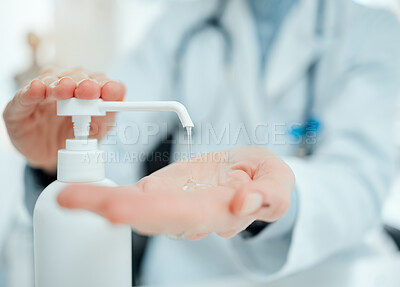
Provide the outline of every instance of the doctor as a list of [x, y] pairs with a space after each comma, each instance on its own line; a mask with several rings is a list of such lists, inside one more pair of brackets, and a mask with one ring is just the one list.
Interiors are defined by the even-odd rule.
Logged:
[[[194, 132], [195, 151], [208, 154], [195, 157], [192, 171], [198, 182], [212, 184], [210, 188], [184, 192], [182, 188], [188, 178], [189, 161], [176, 162], [140, 180], [140, 162], [109, 164], [111, 178], [128, 186], [114, 188], [83, 186], [68, 187], [59, 195], [58, 200], [63, 207], [85, 209], [98, 213], [115, 223], [128, 223], [139, 233], [148, 235], [169, 234], [185, 237], [190, 240], [175, 241], [163, 236], [154, 236], [148, 241], [141, 265], [142, 283], [176, 283], [193, 281], [218, 276], [246, 273], [256, 279], [270, 280], [313, 266], [340, 251], [358, 244], [367, 231], [379, 224], [380, 209], [387, 193], [394, 170], [394, 144], [391, 138], [395, 96], [399, 88], [400, 62], [400, 29], [393, 17], [386, 12], [367, 9], [347, 0], [234, 0], [230, 1], [171, 1], [141, 47], [124, 63], [119, 77], [127, 87], [127, 100], [180, 100], [186, 105], [196, 125]], [[101, 74], [88, 74], [82, 68], [62, 74], [48, 70], [17, 93], [6, 109], [4, 115], [10, 137], [14, 144], [29, 162], [26, 175], [28, 198], [35, 198], [33, 186], [39, 189], [55, 176], [56, 151], [73, 132], [68, 120], [56, 117], [54, 99], [101, 97], [105, 100], [123, 100], [125, 87]], [[104, 140], [104, 148], [121, 152], [130, 151], [148, 153], [156, 148], [164, 136], [177, 137], [172, 119], [144, 116], [120, 115], [114, 129]], [[136, 123], [141, 134], [152, 137], [147, 144], [110, 141], [127, 122]], [[105, 118], [94, 119], [97, 132], [93, 135], [103, 139], [105, 127], [112, 125], [114, 115], [110, 114]], [[167, 132], [142, 131], [144, 125], [166, 121], [171, 123]], [[186, 151], [186, 146], [178, 140], [169, 155]]]

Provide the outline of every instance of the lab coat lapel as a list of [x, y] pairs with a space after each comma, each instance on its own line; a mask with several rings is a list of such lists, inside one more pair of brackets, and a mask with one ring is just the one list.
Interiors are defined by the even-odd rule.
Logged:
[[322, 41], [315, 35], [317, 10], [318, 1], [305, 0], [299, 2], [290, 13], [287, 19], [283, 24], [275, 45], [273, 46], [269, 57], [270, 61], [267, 65], [264, 86], [264, 90], [269, 99], [273, 99], [284, 93], [286, 89], [290, 88], [294, 82], [298, 80], [304, 75], [310, 64], [320, 54], [322, 47]]
[[237, 112], [249, 132], [260, 122], [265, 121], [266, 106], [260, 103], [259, 88], [259, 55], [258, 44], [254, 27], [254, 21], [245, 0], [232, 0], [229, 5], [224, 17], [224, 23], [231, 33], [233, 41], [233, 59], [231, 73], [231, 77], [226, 88], [231, 91], [231, 95], [237, 107]]

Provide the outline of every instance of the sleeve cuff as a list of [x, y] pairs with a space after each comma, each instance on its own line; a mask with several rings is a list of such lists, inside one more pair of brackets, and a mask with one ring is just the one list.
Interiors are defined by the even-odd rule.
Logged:
[[33, 215], [33, 210], [37, 199], [42, 191], [51, 183], [57, 179], [57, 175], [50, 175], [39, 169], [35, 169], [28, 165], [26, 165], [24, 175], [25, 197], [25, 204], [28, 211], [30, 215]]

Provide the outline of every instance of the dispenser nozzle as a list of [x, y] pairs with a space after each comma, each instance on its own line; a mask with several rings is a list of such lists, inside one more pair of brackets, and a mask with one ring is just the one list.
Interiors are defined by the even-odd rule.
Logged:
[[87, 115], [73, 115], [72, 118], [73, 123], [74, 135], [76, 139], [87, 139], [89, 135], [90, 131], [90, 128], [91, 116]]
[[137, 102], [122, 102], [102, 101], [99, 108], [107, 112], [132, 111], [150, 111], [171, 112], [175, 112], [178, 116], [184, 128], [191, 127], [195, 127], [184, 105], [179, 102], [175, 101], [159, 101]]
[[[184, 105], [175, 101], [157, 101], [135, 102], [127, 102], [105, 101], [101, 99], [93, 100], [88, 100], [72, 98], [65, 100], [61, 100], [57, 102], [57, 114], [60, 116], [73, 116], [74, 123], [77, 126], [75, 134], [76, 137], [78, 132], [79, 136], [85, 136], [84, 129], [83, 127], [90, 123], [90, 116], [105, 116], [107, 112], [132, 111], [151, 111], [174, 112], [177, 114], [184, 128], [191, 127], [195, 127]], [[82, 117], [86, 115], [86, 118]]]

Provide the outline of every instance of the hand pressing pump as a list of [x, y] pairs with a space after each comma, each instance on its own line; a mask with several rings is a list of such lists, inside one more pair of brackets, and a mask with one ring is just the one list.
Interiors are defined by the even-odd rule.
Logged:
[[75, 138], [66, 140], [66, 148], [58, 151], [57, 180], [51, 184], [41, 193], [34, 210], [34, 238], [35, 272], [36, 287], [132, 287], [131, 232], [130, 227], [113, 225], [103, 218], [87, 211], [66, 210], [60, 207], [56, 200], [57, 196], [68, 184], [79, 183], [87, 183], [106, 186], [116, 186], [113, 182], [105, 178], [104, 160], [104, 152], [98, 149], [97, 139], [88, 139], [92, 116], [104, 116], [107, 112], [130, 111], [167, 111], [176, 112], [184, 128], [192, 128], [193, 124], [186, 109], [180, 102], [109, 102], [101, 100], [85, 100], [73, 98], [57, 102], [57, 115], [62, 116], [72, 116]]

